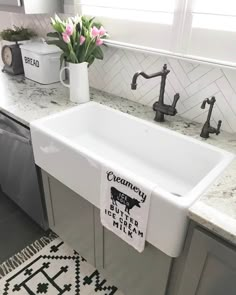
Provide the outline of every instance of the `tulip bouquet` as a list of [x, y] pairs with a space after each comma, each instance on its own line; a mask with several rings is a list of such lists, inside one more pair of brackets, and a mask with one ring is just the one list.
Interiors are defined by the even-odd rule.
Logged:
[[101, 24], [94, 21], [94, 17], [90, 19], [84, 16], [69, 17], [67, 20], [62, 20], [56, 15], [54, 19], [52, 17], [51, 22], [52, 26], [56, 32], [48, 33], [47, 36], [53, 38], [52, 40], [48, 40], [47, 43], [55, 45], [59, 47], [63, 52], [61, 56], [61, 62], [64, 60], [68, 62], [76, 64], [86, 62], [90, 65], [94, 62], [95, 58], [103, 60], [103, 52], [100, 45], [103, 45], [103, 40], [108, 36], [106, 31]]

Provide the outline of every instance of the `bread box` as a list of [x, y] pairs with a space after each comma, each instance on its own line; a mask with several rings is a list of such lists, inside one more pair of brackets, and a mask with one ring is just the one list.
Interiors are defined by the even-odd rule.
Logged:
[[29, 79], [37, 82], [43, 84], [49, 84], [61, 81], [60, 80], [60, 58], [62, 51], [57, 47], [53, 45], [49, 45], [44, 42], [32, 42], [20, 46], [22, 55], [25, 77]]

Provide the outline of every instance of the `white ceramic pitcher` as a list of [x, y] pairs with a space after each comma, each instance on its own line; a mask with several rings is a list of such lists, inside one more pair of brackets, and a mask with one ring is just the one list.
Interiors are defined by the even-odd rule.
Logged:
[[[89, 64], [86, 62], [75, 64], [70, 62], [68, 67], [63, 67], [60, 72], [60, 79], [62, 84], [66, 87], [70, 88], [70, 99], [72, 102], [79, 103], [84, 103], [90, 101], [89, 87], [88, 70], [88, 65]], [[69, 71], [70, 80], [70, 84], [66, 84], [63, 80], [63, 73], [67, 68]]]

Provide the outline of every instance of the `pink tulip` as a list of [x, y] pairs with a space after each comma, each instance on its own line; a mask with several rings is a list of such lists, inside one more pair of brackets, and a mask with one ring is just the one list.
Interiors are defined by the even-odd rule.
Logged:
[[80, 45], [81, 45], [85, 42], [86, 38], [82, 35], [80, 37]]
[[69, 36], [71, 36], [73, 34], [74, 28], [72, 24], [67, 24], [66, 26], [65, 33]]
[[103, 44], [103, 40], [99, 38], [96, 40], [96, 45], [99, 46], [101, 46]]
[[62, 33], [62, 36], [65, 43], [70, 43], [70, 38], [66, 33]]
[[106, 33], [106, 31], [102, 25], [99, 30], [99, 34], [100, 36], [104, 36]]
[[99, 30], [97, 27], [93, 26], [92, 30], [91, 28], [91, 34], [93, 38], [94, 36], [94, 38], [98, 36], [99, 36], [100, 31]]

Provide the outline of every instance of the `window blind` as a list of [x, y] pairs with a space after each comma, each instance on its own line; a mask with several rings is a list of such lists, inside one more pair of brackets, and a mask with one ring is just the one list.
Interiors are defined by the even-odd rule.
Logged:
[[144, 46], [161, 49], [169, 51], [172, 43], [175, 5], [178, 0], [167, 0], [163, 1], [149, 0], [83, 0], [75, 0], [78, 9], [81, 13], [86, 15], [97, 16], [98, 18], [104, 25], [110, 34], [110, 38], [112, 41], [126, 43], [139, 46]]
[[85, 15], [96, 16], [104, 25], [110, 34], [110, 38], [109, 42], [116, 44], [124, 44], [128, 47], [137, 48], [144, 48], [170, 55], [187, 58], [205, 61], [212, 61], [230, 65], [236, 66], [236, 0], [130, 0], [74, 0], [76, 3], [76, 10]]
[[194, 55], [210, 59], [214, 59], [228, 62], [229, 63], [236, 63], [236, 0], [194, 0], [192, 3], [191, 15], [192, 14], [191, 32], [188, 37], [189, 39], [186, 48], [187, 54]]

